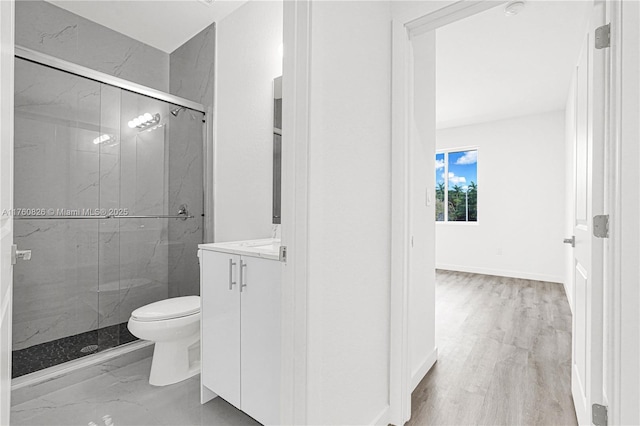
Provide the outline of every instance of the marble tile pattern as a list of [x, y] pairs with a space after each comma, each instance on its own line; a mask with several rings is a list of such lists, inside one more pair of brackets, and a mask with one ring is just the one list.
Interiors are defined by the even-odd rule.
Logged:
[[[98, 146], [91, 142], [99, 135], [100, 107], [100, 84], [20, 60], [16, 60], [15, 103], [15, 167], [14, 204], [16, 208], [51, 208], [78, 209], [98, 206], [99, 160]], [[14, 240], [20, 247], [32, 249], [32, 261], [18, 263], [14, 270], [13, 349], [20, 349], [65, 336], [78, 334], [98, 327], [97, 305], [98, 241], [98, 221], [78, 220], [19, 220], [15, 222]]]
[[[200, 402], [200, 379], [199, 375], [177, 384], [161, 387], [149, 386], [148, 377], [152, 358], [148, 357], [132, 363], [115, 365], [117, 361], [113, 361], [91, 368], [95, 376], [63, 388], [59, 388], [33, 399], [20, 398], [17, 404], [12, 407], [11, 415], [12, 425], [85, 426], [91, 422], [102, 426], [108, 418], [117, 426], [172, 425], [190, 426], [195, 425], [258, 425], [260, 424], [219, 397], [201, 406]], [[30, 389], [29, 393], [38, 395], [37, 389]], [[47, 386], [46, 382], [38, 386]]]
[[150, 344], [116, 356], [108, 358], [96, 363], [67, 371], [53, 377], [48, 377], [47, 380], [19, 386], [20, 379], [17, 380], [18, 386], [12, 389], [11, 396], [11, 404], [15, 406], [31, 400], [39, 398], [51, 393], [96, 377], [102, 374], [128, 365], [152, 356], [154, 345]]
[[[16, 222], [16, 241], [21, 247], [33, 249], [33, 261], [16, 266], [14, 302], [14, 351], [54, 340], [125, 322], [134, 308], [165, 298], [199, 293], [199, 267], [196, 254], [203, 234], [203, 118], [201, 113], [183, 111], [176, 118], [169, 114], [172, 105], [18, 59], [16, 66], [16, 207], [81, 209], [127, 207], [131, 215], [158, 215], [175, 214], [181, 204], [187, 204], [195, 218], [187, 221], [146, 219], [47, 221], [25, 220]], [[210, 26], [169, 56], [165, 53], [43, 1], [19, 0], [16, 6], [16, 44], [62, 59], [199, 102], [210, 107], [213, 103], [213, 87], [215, 26]], [[161, 127], [150, 133], [128, 128], [127, 121], [145, 112], [162, 114]], [[113, 135], [113, 140], [105, 144], [93, 144], [93, 139], [105, 134]]]
[[[163, 215], [168, 213], [168, 156], [166, 152], [168, 130], [166, 124], [153, 131], [130, 130], [125, 123], [144, 112], [159, 113], [167, 120], [171, 117], [168, 104], [18, 59], [16, 63], [15, 174], [15, 207], [20, 208], [74, 209], [127, 207], [131, 215]], [[14, 313], [13, 349], [17, 350], [127, 321], [133, 309], [168, 297], [168, 221], [164, 219], [135, 219], [105, 220], [87, 219], [83, 220], [20, 220], [15, 222], [15, 240], [18, 246], [33, 249], [32, 261], [17, 264], [14, 273]], [[92, 140], [103, 134], [114, 135], [113, 143], [95, 144]]]
[[169, 214], [176, 214], [182, 204], [187, 205], [189, 213], [195, 217], [191, 219], [181, 220], [172, 219], [168, 220], [169, 297], [193, 295], [199, 295], [200, 278], [199, 274], [200, 270], [197, 255], [198, 246], [203, 240], [203, 154], [203, 113], [188, 110], [184, 110], [176, 117], [172, 117], [169, 126], [169, 137], [167, 149], [168, 157], [168, 176]]
[[[169, 297], [199, 294], [199, 266], [197, 256], [197, 245], [203, 243], [204, 210], [203, 175], [204, 157], [203, 152], [205, 131], [210, 131], [210, 127], [203, 125], [204, 115], [193, 111], [186, 110], [181, 112], [171, 123], [168, 148], [169, 162], [169, 211], [175, 213], [181, 204], [187, 204], [190, 212], [196, 217], [187, 221], [169, 221]], [[170, 54], [170, 93], [202, 104], [208, 110], [212, 110], [214, 82], [215, 36], [215, 24], [212, 24]]]
[[170, 68], [169, 89], [172, 94], [197, 102], [207, 107], [213, 105], [214, 90], [215, 54], [215, 22], [203, 30], [170, 54]]
[[166, 53], [60, 8], [42, 0], [20, 0], [16, 2], [15, 14], [16, 30], [15, 37], [17, 45], [28, 48], [71, 62], [153, 88], [167, 92], [169, 88], [169, 55]]

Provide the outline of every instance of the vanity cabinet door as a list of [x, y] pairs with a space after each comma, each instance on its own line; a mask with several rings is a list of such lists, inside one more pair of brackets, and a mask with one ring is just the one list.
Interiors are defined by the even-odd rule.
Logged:
[[280, 417], [281, 329], [281, 277], [282, 263], [276, 260], [272, 260], [242, 256], [241, 261], [241, 349], [241, 368], [242, 410], [260, 422], [267, 425], [281, 423]]
[[241, 403], [240, 372], [240, 307], [239, 274], [240, 256], [210, 251], [202, 250], [201, 298], [202, 302], [201, 320], [202, 368], [202, 384], [221, 397], [236, 407], [240, 407]]

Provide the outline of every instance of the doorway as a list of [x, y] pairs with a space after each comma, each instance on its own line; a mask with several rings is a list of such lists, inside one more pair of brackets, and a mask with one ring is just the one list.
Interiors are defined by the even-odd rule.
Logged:
[[[437, 195], [434, 172], [429, 177], [416, 171], [419, 165], [424, 168], [426, 164], [432, 166], [435, 171], [437, 142], [436, 109], [433, 101], [435, 90], [435, 80], [437, 59], [435, 30], [449, 24], [477, 14], [496, 5], [474, 2], [465, 4], [455, 4], [430, 14], [396, 23], [394, 37], [396, 41], [394, 48], [394, 71], [405, 70], [405, 73], [394, 72], [394, 86], [408, 88], [404, 91], [394, 91], [394, 105], [401, 105], [405, 110], [397, 108], [393, 118], [407, 116], [409, 121], [394, 120], [394, 133], [397, 137], [394, 141], [396, 160], [393, 167], [409, 171], [406, 180], [396, 178], [402, 174], [395, 175], [394, 189], [407, 191], [408, 200], [404, 206], [399, 207], [393, 212], [394, 224], [398, 218], [407, 226], [404, 243], [410, 248], [404, 258], [404, 262], [399, 262], [399, 269], [405, 273], [404, 287], [392, 289], [407, 296], [405, 328], [406, 332], [402, 347], [403, 354], [408, 354], [404, 366], [397, 364], [392, 366], [392, 378], [395, 372], [400, 377], [408, 377], [409, 387], [402, 389], [396, 387], [392, 393], [401, 402], [402, 424], [409, 416], [409, 394], [419, 380], [421, 374], [426, 373], [431, 366], [426, 362], [417, 365], [416, 360], [425, 360], [435, 362], [435, 357], [425, 358], [425, 348], [433, 354], [437, 354], [438, 349], [435, 341], [426, 343], [422, 340], [423, 349], [419, 351], [423, 357], [416, 356], [415, 345], [415, 321], [428, 322], [435, 317], [429, 301], [435, 291], [420, 289], [420, 283], [435, 283], [433, 273], [438, 261], [438, 248], [431, 244], [441, 236], [450, 243], [460, 241], [460, 234], [478, 233], [479, 225], [485, 223], [491, 212], [483, 219], [482, 213], [483, 205], [483, 185], [492, 183], [492, 178], [487, 178], [488, 182], [482, 183], [483, 149], [478, 144], [468, 140], [480, 135], [477, 130], [462, 136], [460, 131], [449, 131], [449, 140], [458, 141], [456, 146], [447, 146], [448, 152], [465, 153], [475, 150], [479, 171], [476, 184], [477, 208], [477, 223], [450, 224], [447, 233], [429, 223], [435, 215], [435, 202]], [[518, 242], [522, 245], [532, 238], [518, 238], [522, 232], [522, 227], [529, 226], [537, 235], [544, 233], [546, 229], [535, 229], [539, 224], [533, 221], [522, 221], [517, 231], [507, 231], [499, 220], [498, 232], [503, 232], [503, 238], [495, 233], [485, 249], [479, 256], [506, 257], [504, 247], [517, 246]], [[564, 158], [564, 111], [558, 111], [555, 118], [557, 139], [562, 143], [558, 154]], [[521, 278], [542, 279], [546, 281], [564, 281], [564, 261], [555, 267], [555, 279], [545, 279], [544, 274], [536, 275], [530, 271]], [[561, 213], [559, 217], [555, 238], [560, 247], [555, 249], [562, 255], [564, 251], [561, 242], [563, 230]], [[510, 275], [495, 269], [478, 270], [478, 266], [487, 265], [487, 261], [479, 261], [469, 272], [490, 273], [497, 275]], [[580, 37], [578, 37], [574, 51], [573, 66], [577, 61]], [[535, 259], [531, 255], [519, 257], [526, 263], [535, 264]], [[559, 192], [563, 192], [564, 173], [560, 173]], [[566, 101], [570, 84], [570, 69], [564, 95]], [[415, 306], [421, 304], [429, 307], [416, 314]], [[424, 295], [421, 301], [415, 301], [413, 297], [421, 291]], [[392, 324], [392, 335], [404, 326]], [[537, 186], [528, 185], [525, 189], [534, 192], [538, 190]], [[440, 265], [453, 269], [451, 263], [445, 263], [440, 260]], [[490, 193], [485, 193], [487, 203], [492, 202]], [[499, 121], [489, 115], [482, 124], [492, 120]], [[458, 191], [468, 196], [465, 189], [460, 187]], [[492, 171], [499, 172], [499, 167], [490, 166]], [[401, 252], [401, 246], [397, 244], [394, 248]], [[503, 5], [492, 12], [499, 10], [502, 14]], [[528, 123], [529, 127], [539, 128], [534, 124]], [[395, 144], [402, 139], [406, 144]], [[451, 178], [451, 173], [446, 173], [445, 178]], [[503, 240], [514, 238], [507, 244]], [[467, 124], [468, 128], [478, 123]], [[475, 37], [482, 38], [476, 32]], [[538, 195], [530, 192], [529, 196]], [[454, 189], [448, 185], [447, 190]], [[397, 231], [403, 232], [400, 226]]]

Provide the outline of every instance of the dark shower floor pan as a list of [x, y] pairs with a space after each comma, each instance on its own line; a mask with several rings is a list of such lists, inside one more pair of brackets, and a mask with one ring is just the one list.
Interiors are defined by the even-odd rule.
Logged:
[[12, 379], [37, 371], [99, 352], [116, 346], [134, 341], [138, 339], [130, 333], [126, 322], [47, 342], [12, 352]]

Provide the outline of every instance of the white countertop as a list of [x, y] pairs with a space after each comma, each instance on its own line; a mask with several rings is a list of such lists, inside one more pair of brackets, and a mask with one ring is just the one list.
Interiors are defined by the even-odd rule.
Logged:
[[198, 245], [199, 249], [226, 253], [242, 255], [277, 260], [279, 260], [281, 240], [270, 238], [268, 239], [264, 239], [240, 241], [227, 242], [203, 244]]

